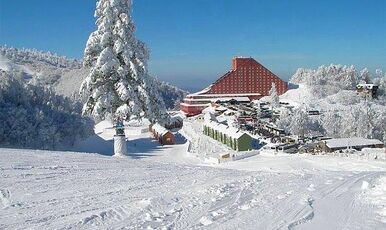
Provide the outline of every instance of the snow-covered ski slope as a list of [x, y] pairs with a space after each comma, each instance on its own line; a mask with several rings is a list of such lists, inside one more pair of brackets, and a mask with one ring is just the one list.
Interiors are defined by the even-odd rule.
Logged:
[[[189, 157], [186, 153], [188, 143], [181, 138], [175, 146], [160, 146], [147, 133], [129, 136], [129, 146], [130, 156], [119, 158], [90, 153], [37, 151], [33, 150], [0, 149], [0, 229], [164, 229], [386, 229], [386, 161], [362, 160], [349, 158], [326, 156], [276, 155], [264, 151], [259, 155], [244, 160], [211, 166], [202, 164], [197, 158]], [[89, 140], [84, 143], [93, 144], [96, 150], [103, 147], [102, 143], [106, 142], [104, 151], [108, 152], [108, 133], [104, 132], [99, 139]]]
[[[383, 162], [370, 162], [338, 158], [318, 157], [258, 156], [250, 162], [242, 161], [223, 166], [236, 169], [225, 169], [160, 161], [161, 157], [151, 156], [135, 159], [130, 157], [118, 158], [94, 154], [5, 149], [1, 149], [1, 190], [0, 229], [51, 229], [126, 228], [130, 229], [157, 228], [183, 229], [192, 228], [221, 229], [384, 229], [386, 222], [384, 214], [386, 194], [378, 184], [378, 178], [382, 178], [384, 184], [386, 175]], [[234, 170], [244, 168], [247, 164], [250, 171]], [[368, 187], [362, 185], [369, 182]]]

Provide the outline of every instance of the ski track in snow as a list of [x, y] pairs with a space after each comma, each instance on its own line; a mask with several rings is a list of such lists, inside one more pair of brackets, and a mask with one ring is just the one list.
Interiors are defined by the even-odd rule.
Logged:
[[28, 150], [0, 149], [0, 154], [3, 159], [0, 163], [0, 229], [93, 229], [98, 228], [121, 229], [384, 229], [385, 225], [377, 216], [378, 209], [363, 201], [363, 181], [371, 182], [382, 176], [386, 176], [384, 162], [364, 161], [332, 157], [304, 156], [258, 156], [213, 167], [194, 164], [185, 156], [175, 156], [187, 150], [185, 146], [176, 146], [161, 149], [152, 155], [136, 159], [131, 157], [117, 158], [93, 154]]

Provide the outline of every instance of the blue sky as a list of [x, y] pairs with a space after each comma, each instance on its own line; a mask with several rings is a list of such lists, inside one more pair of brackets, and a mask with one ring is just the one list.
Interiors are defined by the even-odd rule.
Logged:
[[[386, 69], [386, 1], [382, 0], [365, 1], [361, 0], [328, 0], [320, 1], [298, 0], [158, 0], [134, 0], [133, 17], [137, 27], [137, 37], [146, 42], [151, 51], [150, 70], [153, 75], [188, 89], [202, 88], [228, 70], [233, 56], [252, 56], [282, 78], [288, 79], [298, 67], [314, 67], [329, 63], [354, 64], [359, 68], [368, 67], [372, 70], [379, 68]], [[70, 57], [81, 58], [88, 36], [95, 28], [93, 15], [95, 6], [95, 0], [0, 0], [0, 44], [18, 47], [36, 48], [41, 50], [53, 52]]]

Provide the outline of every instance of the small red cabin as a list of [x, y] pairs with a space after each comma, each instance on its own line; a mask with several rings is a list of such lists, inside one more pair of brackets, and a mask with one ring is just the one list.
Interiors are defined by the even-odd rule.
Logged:
[[156, 139], [163, 145], [174, 145], [175, 143], [175, 138], [174, 134], [170, 132], [170, 131], [158, 124], [153, 124], [155, 125], [150, 125], [149, 130], [153, 135], [155, 139]]

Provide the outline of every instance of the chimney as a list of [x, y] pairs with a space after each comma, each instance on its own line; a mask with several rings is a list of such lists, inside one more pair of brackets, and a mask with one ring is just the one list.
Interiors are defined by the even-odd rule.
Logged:
[[239, 57], [234, 57], [232, 60], [232, 70], [235, 70], [241, 67], [245, 67], [250, 66], [255, 64], [256, 62], [253, 58]]

